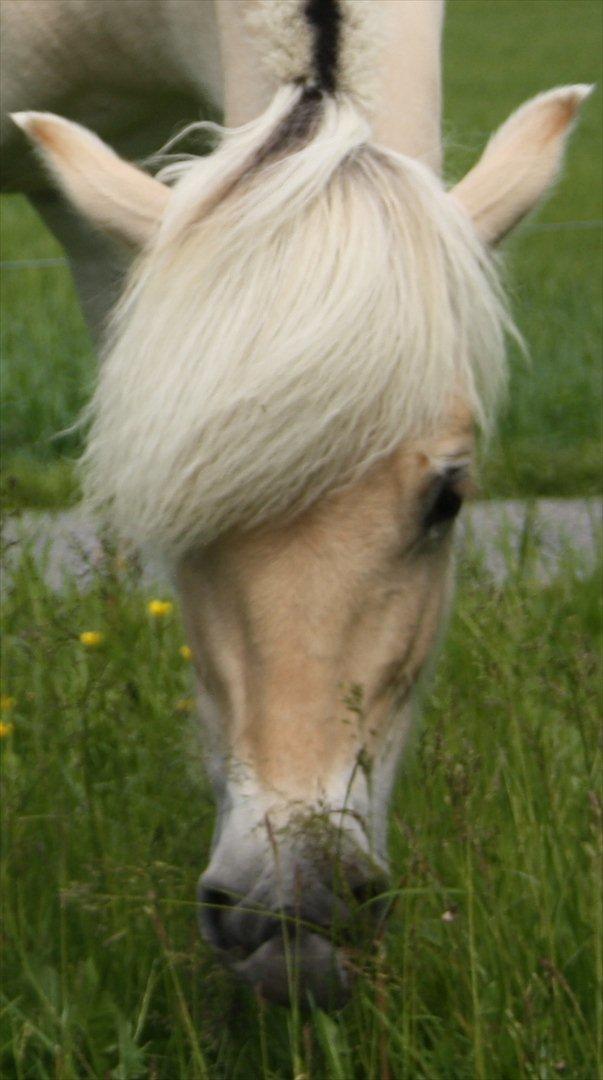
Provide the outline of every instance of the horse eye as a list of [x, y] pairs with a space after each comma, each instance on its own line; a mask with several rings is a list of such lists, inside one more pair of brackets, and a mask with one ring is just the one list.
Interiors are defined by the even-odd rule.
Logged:
[[453, 520], [457, 515], [461, 507], [463, 499], [455, 484], [456, 476], [449, 474], [439, 478], [429, 494], [427, 506], [423, 521], [424, 528], [429, 529]]

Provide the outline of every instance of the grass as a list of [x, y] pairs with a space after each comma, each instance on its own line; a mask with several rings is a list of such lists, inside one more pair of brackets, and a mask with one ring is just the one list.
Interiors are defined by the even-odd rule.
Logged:
[[505, 246], [508, 277], [516, 318], [529, 347], [530, 363], [511, 349], [511, 381], [507, 406], [502, 412], [499, 433], [484, 468], [483, 489], [485, 496], [592, 495], [601, 490], [601, 229], [603, 215], [601, 200], [601, 43], [603, 31], [603, 8], [589, 0], [546, 0], [485, 3], [481, 0], [460, 0], [449, 4], [445, 56], [445, 120], [447, 177], [458, 179], [471, 165], [489, 133], [522, 101], [542, 90], [565, 83], [599, 83], [571, 140], [565, 172], [548, 203]]
[[[511, 394], [483, 472], [484, 496], [591, 495], [600, 491], [601, 464], [600, 361], [601, 304], [601, 92], [589, 102], [571, 145], [566, 173], [546, 207], [506, 246], [517, 320], [530, 346], [531, 364], [511, 353]], [[9, 506], [57, 506], [73, 501], [77, 489], [71, 464], [80, 449], [80, 435], [69, 430], [89, 395], [95, 364], [67, 269], [59, 266], [6, 269], [2, 274], [3, 396], [3, 495]], [[448, 11], [445, 76], [447, 175], [451, 180], [464, 174], [492, 130], [527, 96], [562, 82], [600, 81], [601, 7], [596, 0], [506, 0], [453, 0]], [[22, 198], [3, 197], [3, 260], [62, 257], [61, 251]]]
[[[570, 563], [561, 577], [545, 587], [533, 581], [528, 561], [514, 567], [505, 586], [494, 586], [474, 564], [465, 568], [448, 642], [394, 798], [391, 825], [393, 892], [398, 900], [386, 940], [372, 955], [355, 957], [360, 973], [353, 1001], [335, 1016], [265, 1006], [217, 965], [198, 936], [193, 902], [195, 881], [207, 858], [214, 814], [195, 746], [186, 735], [191, 707], [190, 666], [179, 652], [183, 632], [175, 615], [153, 620], [137, 576], [109, 559], [84, 596], [71, 585], [60, 598], [48, 590], [27, 553], [6, 577], [4, 681], [3, 812], [2, 886], [5, 947], [0, 1071], [3, 1078], [188, 1078], [348, 1080], [571, 1078], [593, 1080], [602, 1064], [603, 1018], [597, 988], [603, 949], [600, 900], [601, 820], [599, 733], [600, 577], [583, 577]], [[78, 638], [85, 629], [104, 633], [102, 645], [87, 650]]]

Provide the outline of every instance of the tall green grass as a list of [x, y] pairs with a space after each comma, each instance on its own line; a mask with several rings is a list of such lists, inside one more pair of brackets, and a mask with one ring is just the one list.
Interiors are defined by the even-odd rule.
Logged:
[[[601, 245], [601, 93], [590, 100], [572, 142], [565, 176], [539, 217], [507, 245], [509, 275], [518, 321], [530, 347], [531, 363], [513, 353], [511, 391], [484, 474], [483, 489], [485, 496], [532, 495], [591, 495], [600, 489], [600, 419]], [[69, 429], [89, 394], [95, 363], [66, 268], [5, 269], [2, 280], [4, 490], [10, 504], [48, 505], [74, 498], [74, 484], [69, 462], [79, 451], [79, 435], [59, 435]], [[445, 107], [446, 171], [450, 181], [461, 176], [474, 160], [490, 134], [518, 104], [534, 93], [560, 83], [601, 80], [602, 7], [595, 0], [453, 0], [448, 5], [445, 57]], [[3, 198], [3, 260], [61, 256], [61, 252], [21, 198]]]
[[[569, 563], [562, 577], [543, 587], [532, 579], [529, 565], [515, 566], [505, 586], [494, 586], [474, 564], [465, 568], [448, 642], [395, 794], [391, 815], [392, 895], [397, 900], [388, 933], [371, 954], [350, 954], [358, 973], [354, 999], [339, 1014], [300, 1013], [264, 1004], [222, 970], [197, 935], [194, 884], [207, 859], [214, 812], [192, 734], [190, 667], [179, 651], [183, 633], [175, 615], [153, 620], [137, 576], [108, 563], [83, 596], [73, 584], [60, 598], [46, 587], [27, 555], [6, 577], [4, 713], [2, 768], [4, 945], [1, 1074], [4, 1078], [161, 1078], [357, 1080], [594, 1079], [602, 1065], [601, 960], [601, 763], [599, 749], [600, 575], [584, 577]], [[103, 633], [102, 645], [87, 649], [78, 638], [86, 629]]]
[[570, 142], [565, 172], [545, 207], [505, 244], [507, 272], [516, 318], [529, 347], [530, 363], [512, 350], [509, 399], [484, 472], [483, 490], [486, 496], [595, 494], [601, 490], [601, 339], [602, 247], [601, 52], [603, 41], [603, 6], [586, 0], [509, 0], [486, 3], [482, 0], [454, 0], [448, 6], [445, 58], [445, 123], [447, 174], [451, 181], [465, 174], [491, 131], [523, 100], [555, 85], [578, 82], [599, 83]]

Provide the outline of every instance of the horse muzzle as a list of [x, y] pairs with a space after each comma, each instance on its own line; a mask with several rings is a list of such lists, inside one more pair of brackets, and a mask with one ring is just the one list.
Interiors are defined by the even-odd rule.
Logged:
[[306, 1004], [309, 999], [322, 1008], [338, 1008], [348, 999], [353, 979], [352, 955], [365, 943], [375, 937], [384, 922], [389, 905], [386, 894], [387, 880], [382, 870], [359, 851], [357, 860], [331, 864], [325, 875], [325, 867], [281, 852], [277, 863], [257, 875], [247, 889], [235, 888], [223, 872], [219, 879], [212, 867], [201, 877], [198, 888], [200, 932], [231, 970], [256, 988], [264, 999], [286, 1005], [296, 1000]]

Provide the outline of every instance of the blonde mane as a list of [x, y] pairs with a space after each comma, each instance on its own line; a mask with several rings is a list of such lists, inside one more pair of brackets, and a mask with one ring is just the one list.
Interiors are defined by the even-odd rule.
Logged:
[[322, 98], [307, 131], [287, 142], [288, 121], [303, 105], [304, 89], [292, 84], [280, 88], [266, 114], [239, 131], [223, 132], [221, 145], [210, 157], [185, 160], [167, 171], [175, 186], [157, 240], [138, 262], [114, 319], [108, 350], [91, 406], [91, 431], [83, 461], [87, 501], [107, 513], [120, 536], [137, 544], [152, 543], [172, 553], [207, 544], [232, 527], [246, 528], [304, 509], [326, 492], [351, 483], [403, 440], [435, 429], [452, 398], [463, 395], [480, 425], [487, 425], [504, 376], [504, 331], [510, 324], [495, 273], [473, 227], [432, 173], [418, 162], [374, 145], [363, 113], [345, 94]]

